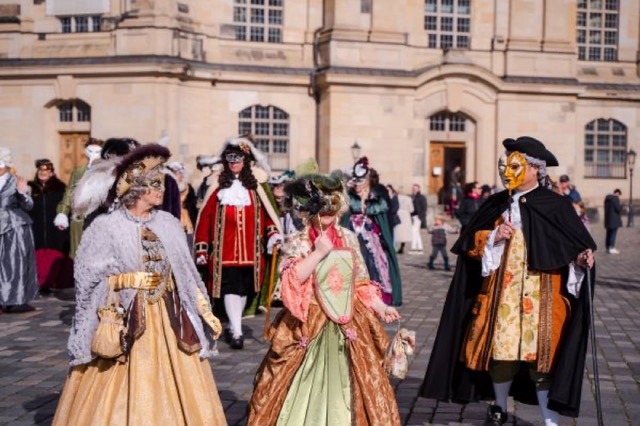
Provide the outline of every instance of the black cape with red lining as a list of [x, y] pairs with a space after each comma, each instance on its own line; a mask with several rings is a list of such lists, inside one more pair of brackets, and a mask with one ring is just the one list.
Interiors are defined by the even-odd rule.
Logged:
[[[420, 396], [448, 402], [466, 403], [479, 400], [495, 398], [489, 373], [469, 371], [459, 360], [464, 337], [471, 314], [471, 309], [482, 283], [481, 262], [468, 257], [464, 254], [474, 246], [474, 232], [482, 230], [493, 230], [497, 219], [508, 209], [511, 201], [506, 190], [490, 197], [484, 202], [465, 228], [451, 251], [458, 255], [456, 269], [445, 302], [428, 368], [420, 390]], [[567, 280], [569, 265], [584, 249], [596, 250], [596, 244], [577, 214], [569, 199], [542, 187], [538, 187], [520, 198], [519, 202], [522, 221], [522, 229], [526, 243], [529, 268], [540, 271], [562, 270], [563, 283]], [[579, 413], [583, 376], [589, 329], [588, 304], [585, 278], [578, 299], [571, 297], [571, 316], [552, 375], [552, 386], [549, 392], [549, 408], [567, 416], [577, 417]], [[514, 380], [510, 394], [518, 401], [529, 404], [537, 404], [534, 383], [528, 378], [528, 369], [524, 366]], [[595, 268], [591, 268], [591, 282], [595, 284]]]

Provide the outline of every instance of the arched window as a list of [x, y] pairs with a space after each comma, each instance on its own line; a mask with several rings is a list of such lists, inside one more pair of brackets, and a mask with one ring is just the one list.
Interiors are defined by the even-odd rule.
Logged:
[[576, 36], [578, 48], [578, 52], [579, 60], [592, 61], [617, 61], [618, 36], [619, 18], [619, 0], [578, 0], [577, 5], [577, 18], [576, 23], [577, 32]]
[[84, 102], [79, 100], [74, 101], [66, 101], [62, 103], [57, 106], [59, 114], [58, 114], [60, 122], [91, 122], [91, 109], [89, 105]]
[[289, 114], [282, 110], [273, 106], [267, 106], [255, 105], [242, 110], [239, 114], [239, 134], [251, 134], [256, 144], [256, 147], [268, 155], [270, 167], [274, 170], [285, 170], [289, 168]]
[[471, 0], [425, 0], [424, 13], [424, 28], [427, 32], [429, 48], [438, 48], [442, 49], [457, 48], [466, 49], [470, 47], [471, 4]]
[[235, 30], [235, 39], [243, 41], [278, 43], [282, 43], [283, 13], [284, 15], [283, 4], [284, 0], [234, 0], [233, 15], [233, 19]]
[[592, 178], [626, 178], [627, 127], [619, 121], [612, 119], [598, 119], [588, 123], [585, 127], [585, 150], [584, 154], [585, 168], [585, 177]]
[[466, 118], [459, 114], [455, 114], [447, 112], [442, 112], [432, 115], [430, 118], [430, 130], [438, 132], [439, 131], [462, 132], [466, 132]]

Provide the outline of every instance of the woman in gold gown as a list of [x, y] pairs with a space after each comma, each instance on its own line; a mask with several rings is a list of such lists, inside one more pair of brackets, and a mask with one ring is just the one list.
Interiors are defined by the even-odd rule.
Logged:
[[286, 188], [289, 205], [305, 213], [311, 225], [289, 237], [282, 248], [281, 291], [284, 307], [271, 326], [269, 333], [271, 346], [257, 373], [254, 391], [248, 407], [248, 425], [273, 425], [400, 425], [400, 418], [394, 393], [383, 367], [383, 362], [389, 341], [379, 319], [389, 322], [400, 318], [396, 309], [382, 303], [379, 286], [370, 281], [355, 234], [336, 224], [346, 205], [341, 181], [331, 176], [306, 175], [288, 184]]
[[[133, 151], [114, 167], [115, 183], [109, 184], [111, 198], [116, 198], [116, 209], [97, 218], [84, 233], [76, 258], [76, 311], [71, 329], [69, 348], [71, 366], [52, 425], [206, 425], [227, 425], [207, 356], [215, 354], [215, 341], [221, 330], [219, 321], [211, 312], [205, 288], [193, 264], [182, 227], [179, 221], [169, 214], [155, 209], [162, 204], [164, 178], [159, 167], [171, 156], [167, 149], [158, 145], [144, 145]], [[96, 332], [99, 323], [98, 311], [113, 301], [123, 315], [124, 327], [120, 334], [120, 353], [106, 358], [96, 354], [104, 336]]]

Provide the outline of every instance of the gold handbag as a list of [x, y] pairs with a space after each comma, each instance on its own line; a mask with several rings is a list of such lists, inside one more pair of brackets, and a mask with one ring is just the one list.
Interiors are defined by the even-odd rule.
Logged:
[[401, 379], [405, 379], [409, 366], [409, 356], [413, 355], [415, 348], [415, 331], [410, 331], [405, 328], [399, 328], [398, 324], [398, 329], [388, 348], [384, 361], [384, 367], [385, 371], [389, 376]]
[[120, 304], [119, 297], [112, 286], [110, 286], [107, 305], [97, 310], [97, 314], [99, 318], [99, 323], [96, 332], [92, 341], [91, 350], [94, 354], [100, 357], [109, 359], [118, 357], [124, 353], [121, 342], [121, 337], [125, 331], [124, 320], [124, 312]]

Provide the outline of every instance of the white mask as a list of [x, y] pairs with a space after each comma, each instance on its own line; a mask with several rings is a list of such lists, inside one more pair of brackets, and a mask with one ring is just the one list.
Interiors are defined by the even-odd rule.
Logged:
[[85, 154], [89, 160], [89, 164], [90, 164], [95, 160], [99, 158], [100, 158], [101, 149], [103, 149], [98, 145], [90, 145], [85, 148]]

